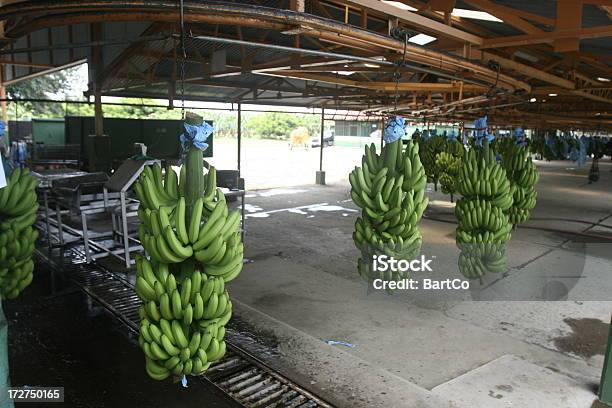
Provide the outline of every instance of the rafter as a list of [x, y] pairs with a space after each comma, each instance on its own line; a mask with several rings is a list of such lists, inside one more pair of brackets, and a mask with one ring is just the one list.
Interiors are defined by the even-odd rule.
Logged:
[[347, 0], [347, 3], [359, 6], [364, 7], [396, 17], [402, 21], [411, 25], [432, 33], [456, 39], [478, 45], [482, 44], [483, 40], [481, 37], [463, 31], [420, 15], [406, 10], [402, 10], [377, 0]]
[[299, 79], [303, 79], [326, 83], [387, 92], [395, 92], [396, 90], [402, 92], [410, 91], [427, 92], [457, 92], [461, 89], [467, 92], [481, 92], [489, 90], [485, 87], [469, 84], [463, 84], [459, 81], [454, 81], [450, 83], [432, 83], [410, 82], [377, 82], [379, 81], [364, 82], [338, 76], [321, 75], [314, 73], [307, 73], [288, 71], [274, 71], [274, 73], [261, 73], [265, 75], [277, 75]]
[[528, 34], [535, 34], [543, 32], [542, 30], [528, 22], [523, 17], [524, 14], [518, 10], [496, 4], [489, 0], [465, 0], [465, 2], [471, 5], [491, 14], [500, 19], [505, 23], [514, 27]]
[[[133, 54], [141, 49], [146, 42], [144, 41], [136, 41], [127, 47], [109, 64], [107, 64], [104, 70], [97, 79], [103, 88], [109, 78], [111, 78], [123, 69], [123, 68], [131, 58]], [[141, 35], [141, 37], [159, 33], [163, 30], [163, 25], [159, 23], [153, 23], [145, 29]]]
[[551, 43], [561, 39], [569, 39], [576, 38], [580, 40], [585, 39], [608, 37], [612, 36], [612, 24], [605, 26], [601, 26], [585, 28], [564, 30], [549, 32], [542, 32], [538, 34], [533, 34], [512, 36], [500, 37], [485, 39], [480, 46], [481, 49], [528, 45], [546, 43]]

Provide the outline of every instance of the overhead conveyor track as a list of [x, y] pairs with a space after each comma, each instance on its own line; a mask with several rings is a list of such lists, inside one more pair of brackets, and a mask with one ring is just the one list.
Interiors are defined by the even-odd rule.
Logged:
[[[331, 408], [333, 407], [278, 373], [244, 350], [226, 340], [228, 350], [224, 358], [212, 364], [208, 371], [198, 378], [212, 383], [244, 407], [256, 408]], [[55, 272], [63, 274], [125, 324], [132, 331], [137, 334], [140, 320], [138, 311], [141, 302], [132, 285], [126, 278], [93, 263], [86, 263], [84, 257], [76, 248], [65, 252], [64, 256], [55, 258], [37, 250], [35, 254], [37, 262], [46, 266]]]

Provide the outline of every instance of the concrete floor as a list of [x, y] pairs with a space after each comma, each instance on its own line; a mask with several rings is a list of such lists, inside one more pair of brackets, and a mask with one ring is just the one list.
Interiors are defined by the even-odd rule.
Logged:
[[[247, 222], [246, 255], [251, 261], [230, 288], [241, 318], [251, 317], [254, 326], [277, 337], [282, 354], [267, 361], [342, 407], [425, 407], [456, 406], [461, 407], [520, 406], [526, 395], [538, 395], [536, 401], [546, 401], [547, 386], [565, 390], [568, 407], [588, 407], [595, 397], [612, 303], [611, 257], [612, 209], [612, 176], [610, 162], [600, 164], [601, 180], [587, 185], [587, 168], [574, 169], [569, 162], [540, 163], [539, 199], [531, 220], [515, 232], [507, 248], [509, 273], [487, 280], [483, 290], [459, 293], [374, 293], [360, 280], [356, 270], [357, 252], [350, 237], [358, 213], [349, 198], [349, 184], [341, 181], [327, 186], [311, 186], [251, 192], [248, 199], [250, 213]], [[444, 384], [462, 379], [465, 374], [505, 356], [510, 356], [513, 368], [522, 360], [528, 373], [544, 369], [552, 376], [537, 386], [527, 381], [516, 381], [513, 393], [489, 395], [498, 405], [489, 405], [470, 394], [480, 392], [464, 388], [464, 395], [445, 391]], [[423, 254], [436, 257], [433, 263], [435, 276], [459, 277], [456, 264], [458, 253], [454, 243], [453, 207], [447, 197], [432, 191], [427, 216], [420, 225], [424, 237]], [[327, 340], [344, 340], [355, 347], [329, 346]], [[548, 406], [560, 407], [558, 399], [550, 398]], [[562, 301], [533, 301], [544, 296]], [[571, 233], [587, 231], [591, 236], [576, 236]]]
[[[320, 148], [304, 149], [289, 149], [288, 141], [244, 138], [242, 142], [241, 172], [249, 176], [246, 178], [247, 189], [257, 189], [311, 184], [315, 182], [315, 173], [319, 168]], [[361, 162], [363, 148], [336, 146], [328, 147], [324, 147], [323, 161], [328, 182], [337, 182], [345, 178], [352, 169]], [[214, 157], [207, 160], [219, 169], [237, 169], [237, 140], [230, 138], [220, 138], [214, 140]], [[364, 140], [371, 143], [370, 139]]]

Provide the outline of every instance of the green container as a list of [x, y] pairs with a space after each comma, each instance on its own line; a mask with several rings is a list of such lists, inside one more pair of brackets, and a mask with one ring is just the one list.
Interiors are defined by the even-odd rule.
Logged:
[[42, 143], [45, 145], [58, 145], [62, 146], [66, 144], [65, 133], [65, 124], [63, 119], [32, 119], [32, 138], [34, 143]]
[[[148, 148], [147, 154], [153, 158], [174, 160], [180, 158], [181, 150], [179, 136], [183, 131], [182, 120], [164, 120], [104, 118], [104, 134], [110, 136], [110, 145], [112, 160], [123, 160], [134, 155], [133, 143], [144, 143]], [[81, 153], [84, 157], [89, 155], [92, 151], [88, 144], [92, 141], [87, 137], [95, 133], [95, 123], [93, 117], [85, 117], [67, 116], [65, 123], [66, 144], [81, 144]], [[204, 153], [204, 157], [212, 157], [213, 151], [213, 136], [211, 135], [208, 140], [209, 147]], [[206, 121], [212, 125], [211, 121]]]

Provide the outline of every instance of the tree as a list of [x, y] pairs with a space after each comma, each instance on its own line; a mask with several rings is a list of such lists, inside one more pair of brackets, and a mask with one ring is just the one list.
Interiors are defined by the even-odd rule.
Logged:
[[320, 117], [316, 115], [288, 113], [270, 112], [258, 113], [248, 116], [244, 126], [245, 134], [248, 137], [252, 137], [283, 140], [288, 139], [289, 135], [293, 129], [302, 126], [308, 128], [311, 137], [317, 135], [320, 130]]
[[[83, 99], [82, 90], [78, 85], [82, 85], [83, 79], [83, 66], [78, 66], [49, 74], [18, 82], [7, 86], [6, 90], [8, 98], [15, 99]], [[27, 117], [59, 118], [65, 115], [66, 108], [65, 104], [55, 103], [29, 102], [18, 102], [16, 108], [13, 102], [9, 108], [9, 114], [13, 116], [18, 116], [16, 119]], [[14, 114], [17, 109], [17, 115]]]

